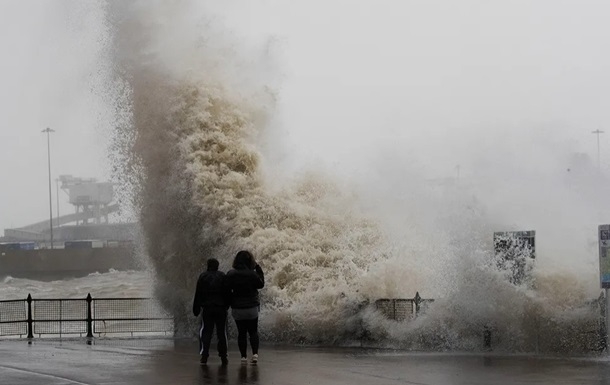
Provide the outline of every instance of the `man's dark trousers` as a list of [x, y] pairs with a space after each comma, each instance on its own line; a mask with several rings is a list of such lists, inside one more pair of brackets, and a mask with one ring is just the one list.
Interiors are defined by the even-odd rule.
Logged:
[[200, 355], [204, 357], [208, 357], [214, 328], [216, 328], [218, 342], [217, 347], [218, 353], [220, 357], [227, 357], [227, 337], [226, 332], [227, 310], [223, 308], [222, 309], [218, 308], [208, 309], [204, 308], [202, 312], [202, 322], [199, 334], [200, 340]]

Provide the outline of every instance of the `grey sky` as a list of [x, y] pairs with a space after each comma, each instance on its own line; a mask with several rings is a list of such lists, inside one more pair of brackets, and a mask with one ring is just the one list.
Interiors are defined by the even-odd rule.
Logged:
[[[4, 185], [0, 194], [0, 228], [17, 227], [48, 218], [48, 197], [46, 135], [40, 132], [48, 126], [56, 131], [51, 137], [52, 169], [53, 179], [62, 174], [72, 174], [76, 176], [105, 178], [106, 173], [104, 136], [100, 130], [104, 124], [104, 108], [91, 92], [92, 76], [96, 71], [95, 53], [99, 46], [94, 45], [95, 27], [93, 15], [86, 13], [86, 6], [77, 7], [76, 2], [37, 1], [33, 2], [8, 1], [0, 3], [0, 45], [2, 49], [0, 72], [2, 86], [0, 90], [0, 137], [3, 149], [0, 155]], [[66, 212], [73, 209], [62, 202], [61, 211]], [[65, 202], [65, 194], [60, 191], [61, 200]]]
[[[380, 145], [386, 152], [389, 145], [413, 154], [430, 175], [445, 176], [460, 162], [467, 174], [476, 155], [473, 147], [498, 146], [503, 148], [532, 143], [538, 150], [546, 145], [556, 147], [558, 151], [595, 151], [595, 140], [590, 131], [607, 126], [610, 94], [609, 56], [603, 52], [610, 30], [603, 17], [610, 9], [605, 2], [509, 1], [381, 1], [377, 2], [325, 2], [326, 6], [289, 6], [292, 17], [282, 22], [291, 32], [284, 55], [290, 63], [284, 89], [284, 119], [290, 124], [289, 135], [297, 152], [317, 155], [335, 153], [338, 160], [344, 159], [356, 149], [364, 149], [364, 153], [375, 152]], [[602, 145], [607, 149], [608, 138], [602, 137]]]
[[[487, 176], [495, 168], [514, 174], [534, 163], [541, 173], [567, 169], [570, 154], [580, 151], [596, 157], [595, 137], [590, 131], [608, 127], [610, 99], [610, 56], [606, 48], [610, 40], [609, 3], [602, 1], [347, 1], [227, 1], [204, 4], [199, 11], [225, 29], [230, 38], [241, 41], [242, 56], [262, 51], [271, 55], [273, 86], [279, 90], [279, 101], [273, 125], [270, 155], [290, 169], [313, 165], [347, 175], [370, 175], [370, 164], [406, 163], [410, 171], [427, 178], [454, 176], [457, 164], [465, 177]], [[101, 15], [95, 3], [39, 1], [35, 2], [7, 1], [0, 3], [0, 41], [3, 52], [0, 70], [3, 85], [0, 91], [0, 139], [4, 145], [0, 157], [6, 187], [0, 192], [0, 228], [21, 226], [48, 217], [46, 166], [46, 138], [39, 132], [48, 126], [58, 131], [53, 135], [53, 176], [61, 174], [103, 178], [109, 174], [105, 158], [106, 130], [112, 119], [105, 104], [91, 91], [103, 77], [104, 64], [97, 61], [102, 33]], [[608, 172], [610, 157], [610, 130], [601, 138], [603, 169]]]

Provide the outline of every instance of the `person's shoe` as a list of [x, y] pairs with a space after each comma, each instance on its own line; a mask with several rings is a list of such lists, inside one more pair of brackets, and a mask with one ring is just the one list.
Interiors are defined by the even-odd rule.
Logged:
[[207, 364], [207, 360], [208, 358], [209, 357], [201, 355], [203, 356], [200, 357], [200, 363], [201, 365], [205, 365]]
[[247, 364], [248, 360], [247, 361], [247, 357], [241, 357], [241, 363], [243, 364]]
[[253, 356], [251, 362], [253, 364], [257, 364], [258, 360], [258, 354], [253, 354]]
[[223, 366], [227, 366], [228, 364], [228, 358], [226, 357], [221, 357], [221, 363]]

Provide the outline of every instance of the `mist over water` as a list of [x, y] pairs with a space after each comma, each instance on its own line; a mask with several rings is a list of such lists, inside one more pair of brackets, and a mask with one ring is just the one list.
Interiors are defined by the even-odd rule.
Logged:
[[[488, 107], [480, 120], [469, 114], [456, 114], [463, 128], [472, 118], [472, 124], [460, 132], [456, 123], [413, 111], [420, 121], [399, 120], [405, 112], [395, 110], [397, 122], [391, 122], [397, 95], [374, 89], [369, 100], [388, 101], [376, 111], [359, 108], [362, 100], [338, 98], [324, 107], [315, 101], [299, 107], [320, 118], [315, 109], [337, 109], [318, 125], [324, 129], [332, 122], [337, 138], [311, 133], [316, 145], [303, 134], [302, 122], [286, 113], [296, 111], [293, 85], [282, 89], [269, 69], [278, 66], [269, 45], [239, 43], [210, 12], [191, 2], [108, 2], [107, 12], [113, 46], [112, 59], [120, 80], [114, 90], [119, 111], [115, 136], [115, 157], [138, 210], [156, 282], [156, 293], [166, 305], [185, 320], [185, 333], [196, 278], [210, 255], [221, 260], [221, 268], [228, 269], [237, 250], [250, 249], [267, 274], [261, 318], [262, 333], [270, 339], [319, 343], [342, 342], [364, 338], [410, 348], [480, 350], [485, 326], [494, 329], [494, 345], [509, 351], [584, 351], [596, 329], [597, 313], [584, 303], [599, 296], [596, 260], [596, 228], [609, 214], [603, 199], [610, 184], [592, 160], [562, 134], [548, 139], [549, 128], [529, 114], [496, 124], [504, 112], [518, 114], [518, 108], [501, 109]], [[492, 233], [510, 230], [537, 230], [537, 260], [528, 285], [514, 286], [493, 262]], [[370, 304], [380, 297], [412, 298], [418, 290], [424, 298], [437, 298], [425, 315], [405, 325], [386, 320]], [[422, 130], [445, 130], [444, 124], [453, 129], [450, 140], [430, 148], [430, 134], [416, 136]], [[388, 124], [372, 123], [363, 130], [350, 124], [361, 114], [366, 123], [378, 112]], [[474, 113], [474, 107], [460, 99], [450, 100], [442, 92], [437, 100], [423, 98], [414, 104], [463, 102]], [[302, 160], [317, 155], [328, 153], [330, 162]], [[456, 162], [440, 159], [442, 155], [456, 154]], [[329, 72], [337, 64], [328, 60]], [[500, 81], [495, 87], [512, 87]], [[345, 122], [335, 116], [346, 113]]]

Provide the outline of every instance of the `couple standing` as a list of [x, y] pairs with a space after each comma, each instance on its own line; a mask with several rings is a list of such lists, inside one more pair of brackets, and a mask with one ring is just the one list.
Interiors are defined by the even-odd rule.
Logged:
[[257, 363], [259, 343], [258, 328], [259, 301], [258, 290], [264, 287], [264, 275], [262, 269], [255, 261], [251, 253], [247, 251], [241, 251], [236, 254], [231, 270], [226, 274], [218, 270], [219, 261], [213, 258], [207, 260], [207, 271], [202, 273], [198, 278], [195, 296], [193, 304], [193, 312], [196, 317], [202, 312], [201, 327], [199, 332], [200, 348], [200, 364], [206, 364], [209, 354], [210, 345], [215, 326], [218, 340], [217, 349], [223, 365], [228, 365], [226, 326], [228, 307], [232, 307], [232, 315], [238, 330], [238, 345], [241, 355], [241, 363], [247, 363], [247, 338], [249, 334], [252, 353], [252, 363]]

